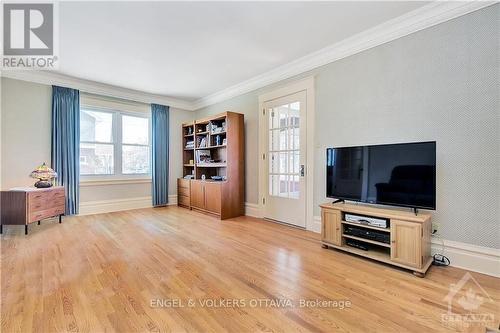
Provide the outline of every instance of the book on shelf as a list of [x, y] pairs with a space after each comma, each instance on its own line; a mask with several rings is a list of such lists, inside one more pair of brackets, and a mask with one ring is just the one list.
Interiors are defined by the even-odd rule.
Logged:
[[196, 162], [199, 163], [210, 163], [211, 159], [211, 154], [210, 150], [197, 150], [196, 153]]
[[206, 138], [202, 138], [200, 141], [198, 148], [203, 148], [207, 147], [207, 142]]

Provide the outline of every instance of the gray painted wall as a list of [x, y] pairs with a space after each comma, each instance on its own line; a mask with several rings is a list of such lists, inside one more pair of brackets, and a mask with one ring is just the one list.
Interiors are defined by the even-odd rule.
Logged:
[[[332, 63], [300, 76], [315, 75], [316, 91], [314, 204], [315, 215], [319, 215], [318, 204], [325, 202], [325, 151], [326, 147], [433, 140], [437, 140], [437, 210], [433, 214], [433, 220], [440, 224], [441, 232], [445, 239], [500, 249], [500, 124], [499, 57], [500, 5], [495, 5]], [[244, 113], [246, 126], [246, 202], [258, 203], [258, 95], [286, 83], [280, 83], [198, 110], [196, 118], [227, 110]]]
[[[50, 86], [5, 78], [1, 78], [1, 141], [2, 149], [0, 162], [2, 175], [1, 189], [6, 189], [17, 186], [25, 186], [32, 185], [35, 181], [28, 177], [33, 168], [43, 162], [50, 164], [51, 156], [51, 115], [52, 91]], [[93, 186], [81, 186], [80, 202], [144, 197], [151, 196], [151, 184], [146, 182], [141, 184], [128, 184]], [[177, 191], [176, 186], [176, 179], [182, 176], [182, 148], [177, 139], [181, 137], [181, 124], [193, 118], [194, 114], [190, 111], [171, 109], [170, 116], [170, 135], [172, 142], [169, 153], [170, 158], [169, 195], [175, 195]]]
[[9, 79], [1, 78], [1, 119], [1, 142], [2, 146], [1, 155], [2, 189], [6, 189], [17, 186], [33, 185], [34, 181], [28, 176], [32, 170], [43, 162], [50, 163], [51, 151], [51, 113], [52, 95], [50, 86]]

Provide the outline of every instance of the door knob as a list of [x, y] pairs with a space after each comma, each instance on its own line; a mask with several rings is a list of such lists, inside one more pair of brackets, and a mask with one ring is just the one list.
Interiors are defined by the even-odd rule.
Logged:
[[305, 165], [300, 165], [300, 176], [303, 177], [305, 176]]

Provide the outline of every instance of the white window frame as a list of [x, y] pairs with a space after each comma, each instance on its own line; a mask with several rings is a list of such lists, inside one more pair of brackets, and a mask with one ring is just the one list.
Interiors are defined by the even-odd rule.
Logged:
[[[151, 171], [152, 165], [152, 132], [151, 115], [148, 113], [143, 113], [104, 108], [84, 105], [81, 105], [80, 112], [85, 110], [112, 114], [112, 142], [84, 141], [80, 140], [80, 143], [84, 143], [113, 144], [113, 168], [114, 174], [90, 175], [80, 175], [80, 183], [91, 185], [95, 183], [104, 182], [111, 184], [112, 182], [125, 183], [136, 181], [143, 182], [150, 182], [152, 177]], [[123, 143], [122, 128], [122, 116], [128, 116], [144, 118], [148, 119], [148, 144], [150, 156], [150, 169], [149, 173], [135, 174], [123, 174], [122, 155], [122, 146], [137, 146], [144, 147], [147, 145]]]

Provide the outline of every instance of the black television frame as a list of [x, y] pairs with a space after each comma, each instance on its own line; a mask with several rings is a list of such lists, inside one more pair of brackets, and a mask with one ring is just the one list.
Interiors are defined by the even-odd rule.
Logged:
[[[327, 184], [326, 190], [326, 198], [338, 199], [342, 201], [346, 201], [359, 202], [374, 205], [380, 205], [398, 207], [404, 207], [413, 209], [416, 212], [417, 209], [431, 210], [436, 210], [437, 206], [436, 183], [437, 185], [437, 155], [435, 158], [436, 162], [435, 167], [434, 190], [434, 207], [430, 207], [410, 205], [398, 204], [393, 203], [375, 202], [365, 201], [358, 199], [354, 199], [350, 197], [334, 196], [329, 196], [328, 191], [328, 185]], [[326, 154], [328, 154], [328, 150], [332, 149], [353, 148], [380, 146], [404, 145], [419, 144], [430, 143], [434, 143], [435, 147], [435, 156], [437, 153], [437, 141], [422, 141], [420, 142], [406, 142], [383, 144], [364, 145], [358, 146], [348, 146], [334, 147], [330, 147], [326, 149]], [[328, 182], [328, 171], [326, 171], [326, 185]]]

